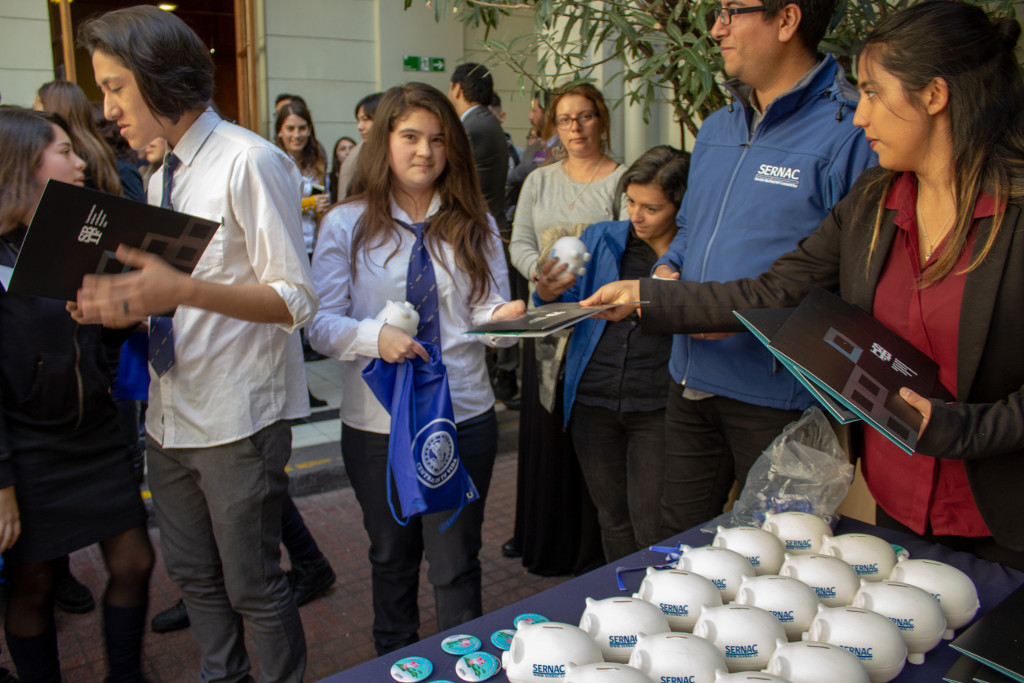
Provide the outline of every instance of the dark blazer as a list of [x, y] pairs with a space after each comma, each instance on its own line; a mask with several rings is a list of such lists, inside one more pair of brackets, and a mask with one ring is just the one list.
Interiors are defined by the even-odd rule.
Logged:
[[504, 132], [499, 121], [486, 106], [480, 105], [468, 113], [463, 123], [470, 140], [477, 174], [483, 195], [490, 211], [504, 237], [509, 237], [510, 228], [505, 217], [505, 186], [508, 170], [508, 150]]
[[[110, 393], [116, 368], [111, 362], [131, 330], [109, 330], [98, 325], [77, 325], [66, 311], [65, 302], [4, 291], [0, 287], [0, 489], [14, 484], [16, 477], [12, 457], [20, 451], [43, 448], [58, 453], [66, 452], [60, 442], [75, 441], [74, 448], [87, 449], [86, 445], [96, 445], [96, 453], [127, 451], [127, 443], [121, 431], [96, 430], [96, 425], [117, 425], [117, 410]], [[13, 267], [25, 232], [24, 226], [0, 236], [0, 265]]]
[[[993, 248], [980, 266], [966, 276], [959, 324], [956, 405], [933, 402], [931, 419], [916, 448], [919, 453], [933, 457], [964, 460], [973, 496], [986, 523], [998, 543], [1020, 552], [1024, 546], [1024, 450], [1024, 222], [1020, 204], [1009, 204]], [[884, 211], [873, 258], [869, 260], [870, 243], [880, 199], [887, 187], [888, 170], [876, 168], [864, 171], [846, 198], [839, 202], [818, 229], [772, 265], [771, 269], [757, 278], [721, 283], [704, 283], [640, 280], [640, 300], [652, 302], [642, 307], [642, 330], [653, 333], [685, 333], [745, 330], [732, 313], [734, 309], [796, 306], [814, 286], [840, 291], [843, 298], [868, 312], [872, 311], [875, 290], [896, 233], [895, 210]], [[974, 249], [980, 250], [988, 240], [994, 219], [980, 220]]]

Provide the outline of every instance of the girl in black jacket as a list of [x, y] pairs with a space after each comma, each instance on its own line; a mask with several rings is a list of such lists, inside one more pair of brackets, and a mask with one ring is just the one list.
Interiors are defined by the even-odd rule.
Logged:
[[[0, 550], [6, 562], [11, 587], [5, 625], [8, 648], [21, 681], [61, 681], [53, 614], [54, 559], [99, 541], [110, 576], [102, 604], [110, 681], [141, 681], [141, 644], [153, 554], [145, 524], [145, 513], [126, 443], [109, 390], [113, 377], [110, 348], [117, 349], [124, 336], [95, 326], [79, 326], [68, 315], [65, 302], [0, 291]], [[48, 180], [83, 185], [85, 163], [75, 154], [65, 123], [57, 116], [0, 105], [0, 265], [13, 267], [36, 205]]]

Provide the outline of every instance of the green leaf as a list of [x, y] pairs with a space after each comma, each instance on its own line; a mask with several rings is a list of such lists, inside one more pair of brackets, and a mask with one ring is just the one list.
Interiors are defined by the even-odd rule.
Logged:
[[[681, 126], [692, 132], [701, 120], [729, 100], [718, 78], [721, 60], [717, 44], [710, 36], [709, 14], [722, 0], [499, 0], [431, 0], [437, 22], [455, 19], [469, 26], [484, 24], [488, 32], [480, 43], [492, 64], [504, 64], [514, 71], [520, 88], [548, 87], [569, 78], [578, 82], [593, 81], [593, 65], [606, 62], [604, 55], [619, 56], [623, 66], [607, 81], [621, 79], [629, 101], [642, 105], [645, 117], [656, 103], [670, 102]], [[857, 45], [874, 25], [884, 17], [919, 0], [839, 0], [820, 49], [832, 52], [847, 66]], [[513, 12], [522, 17], [524, 4], [533, 21], [533, 31], [499, 40], [491, 39], [489, 32]], [[982, 7], [992, 16], [1013, 16], [1024, 0], [967, 0]], [[405, 10], [425, 0], [402, 0]]]

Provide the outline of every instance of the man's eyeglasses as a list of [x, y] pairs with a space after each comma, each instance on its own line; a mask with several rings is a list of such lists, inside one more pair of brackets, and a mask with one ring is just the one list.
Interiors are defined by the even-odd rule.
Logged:
[[588, 124], [599, 117], [598, 113], [593, 111], [588, 111], [581, 113], [575, 117], [564, 115], [556, 117], [555, 124], [558, 129], [566, 130], [572, 127], [573, 122], [577, 122], [582, 127]]
[[759, 6], [733, 7], [723, 7], [714, 11], [712, 14], [713, 17], [720, 21], [723, 26], [731, 24], [733, 15], [745, 14], [765, 11], [765, 6], [761, 5]]

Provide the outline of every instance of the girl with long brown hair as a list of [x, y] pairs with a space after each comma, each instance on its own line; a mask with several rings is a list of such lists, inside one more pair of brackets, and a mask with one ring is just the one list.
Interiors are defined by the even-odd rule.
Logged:
[[[421, 557], [425, 551], [436, 599], [438, 627], [446, 630], [481, 614], [481, 570], [478, 558], [484, 502], [497, 449], [497, 425], [482, 343], [497, 343], [464, 331], [489, 321], [523, 314], [523, 301], [507, 302], [507, 270], [497, 229], [487, 210], [477, 180], [467, 136], [446, 96], [427, 84], [409, 83], [384, 93], [352, 183], [352, 196], [324, 217], [312, 267], [321, 306], [308, 332], [311, 343], [317, 351], [343, 361], [342, 458], [363, 511], [364, 525], [371, 540], [374, 618], [373, 634], [378, 655], [416, 642], [418, 625], [417, 586]], [[455, 523], [442, 534], [438, 529], [450, 511], [410, 519], [405, 527], [393, 519], [386, 495], [390, 417], [361, 377], [362, 370], [376, 357], [392, 364], [417, 357], [430, 360], [421, 340], [436, 343], [447, 371], [456, 426], [458, 453], [481, 497], [464, 507]], [[410, 300], [420, 277], [435, 279], [434, 295], [419, 307], [420, 324], [416, 336], [374, 318], [389, 301]]]
[[45, 84], [39, 88], [34, 105], [35, 110], [52, 112], [60, 115], [68, 124], [72, 142], [76, 151], [86, 161], [86, 186], [112, 194], [122, 195], [122, 184], [118, 173], [115, 155], [94, 123], [91, 106], [84, 92], [77, 84], [66, 81], [53, 81]]
[[279, 107], [275, 122], [275, 141], [279, 148], [286, 152], [299, 168], [302, 179], [302, 215], [303, 237], [307, 253], [312, 253], [316, 235], [318, 216], [329, 207], [330, 197], [326, 190], [327, 162], [324, 151], [317, 139], [311, 113], [303, 100], [294, 99]]
[[[145, 524], [146, 516], [128, 447], [109, 388], [114, 378], [109, 361], [126, 335], [94, 325], [79, 325], [72, 320], [61, 301], [0, 290], [0, 524], [0, 547], [10, 588], [4, 626], [7, 645], [21, 681], [60, 681], [61, 675], [53, 607], [55, 586], [69, 553], [98, 542], [109, 574], [102, 606], [109, 681], [142, 681], [141, 652], [149, 579], [154, 559]], [[0, 266], [13, 267], [45, 184], [50, 180], [79, 185], [84, 183], [86, 164], [73, 150], [67, 125], [57, 115], [0, 105]]]

